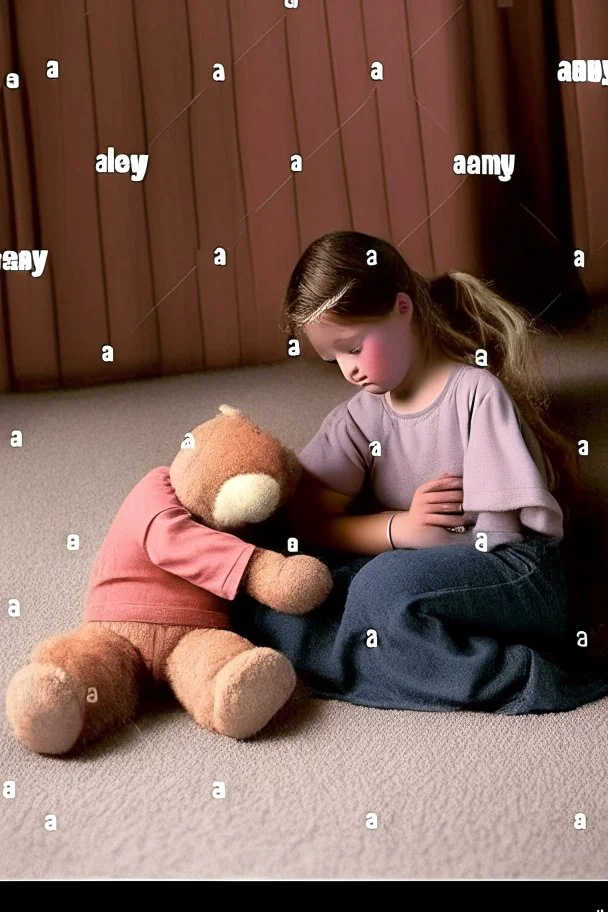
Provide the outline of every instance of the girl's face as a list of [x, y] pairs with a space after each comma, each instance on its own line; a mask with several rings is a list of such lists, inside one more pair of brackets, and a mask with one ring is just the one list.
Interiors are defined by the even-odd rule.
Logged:
[[389, 315], [380, 319], [339, 323], [335, 320], [323, 319], [307, 325], [305, 331], [312, 345], [323, 360], [337, 362], [346, 380], [373, 394], [381, 394], [399, 387], [413, 365], [417, 363], [417, 346], [411, 330], [412, 302], [407, 294], [399, 292], [395, 305]]

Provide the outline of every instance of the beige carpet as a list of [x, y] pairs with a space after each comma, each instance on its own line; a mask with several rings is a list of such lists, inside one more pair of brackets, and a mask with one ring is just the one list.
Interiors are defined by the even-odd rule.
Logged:
[[[608, 698], [567, 713], [514, 717], [469, 712], [445, 713], [379, 710], [309, 699], [300, 687], [291, 702], [258, 739], [238, 743], [200, 729], [175, 703], [156, 704], [133, 724], [74, 759], [39, 757], [15, 742], [2, 710], [2, 781], [15, 780], [16, 798], [4, 799], [0, 828], [2, 879], [139, 878], [523, 878], [600, 879], [608, 875], [608, 816], [605, 799], [608, 770]], [[236, 405], [297, 450], [312, 436], [327, 411], [353, 393], [334, 367], [291, 361], [284, 364], [109, 386], [78, 391], [0, 397], [2, 433], [0, 567], [2, 602], [2, 708], [7, 684], [36, 642], [79, 624], [88, 575], [97, 550], [117, 508], [132, 486], [153, 466], [169, 464], [187, 430], [212, 416], [220, 403]], [[592, 326], [584, 337], [553, 341], [547, 350], [546, 374], [557, 390], [569, 384], [589, 399], [606, 389], [605, 345]], [[8, 447], [8, 433], [17, 426], [24, 432], [21, 450]], [[81, 551], [69, 553], [64, 544], [70, 531], [81, 534]], [[7, 599], [21, 600], [21, 618], [7, 617]], [[212, 798], [213, 783], [225, 782], [226, 798]], [[45, 815], [57, 815], [57, 832], [45, 831]], [[575, 814], [586, 814], [587, 830], [574, 829]], [[365, 828], [368, 813], [378, 814], [378, 828]]]

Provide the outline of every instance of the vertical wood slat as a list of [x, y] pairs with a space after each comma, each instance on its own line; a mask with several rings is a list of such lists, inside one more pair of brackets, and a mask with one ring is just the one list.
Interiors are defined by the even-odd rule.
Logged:
[[[384, 236], [398, 246], [400, 254], [420, 273], [430, 273], [433, 268], [433, 254], [432, 233], [436, 218], [427, 219], [431, 206], [427, 185], [427, 177], [423, 143], [422, 119], [429, 116], [415, 103], [411, 43], [404, 4], [390, 4], [383, 7], [365, 0], [363, 6], [367, 53], [368, 74], [372, 61], [381, 61], [384, 66], [384, 81], [375, 82], [369, 79], [369, 86], [376, 86], [376, 99], [381, 146], [387, 198], [388, 226]], [[460, 194], [454, 198], [452, 205], [460, 205]], [[436, 128], [435, 136], [446, 137]]]
[[382, 156], [377, 117], [377, 97], [367, 98], [377, 85], [370, 77], [370, 62], [367, 52], [363, 19], [359, 4], [354, 5], [345, 0], [338, 0], [337, 5], [327, 5], [327, 35], [337, 110], [337, 127], [343, 124], [341, 131], [344, 168], [348, 186], [353, 225], [348, 227], [365, 226], [365, 233], [385, 237], [390, 235], [387, 209]]
[[145, 193], [156, 311], [162, 347], [162, 372], [170, 374], [203, 369], [201, 325], [198, 301], [198, 286], [196, 274], [197, 233], [188, 112], [181, 113], [191, 100], [192, 92], [188, 22], [185, 0], [135, 0], [135, 26], [142, 96], [144, 104], [147, 145], [130, 151], [149, 154], [148, 168], [143, 184]]
[[[0, 393], [11, 391], [10, 350], [10, 329], [6, 315], [6, 297], [3, 290], [3, 280], [0, 276]], [[0, 203], [2, 199], [0, 192]]]
[[[16, 392], [34, 389], [55, 388], [60, 381], [51, 274], [50, 253], [45, 271], [41, 277], [35, 279], [27, 272], [4, 271], [5, 312], [8, 316], [12, 359], [15, 375]], [[35, 120], [35, 93], [32, 83], [32, 56], [23, 47], [19, 66], [16, 56], [16, 49], [10, 46], [11, 32], [8, 4], [1, 7], [2, 19], [0, 26], [1, 58], [12, 71], [19, 72], [21, 86], [17, 89], [2, 88], [7, 141], [6, 151], [8, 161], [7, 178], [10, 182], [13, 210], [10, 243], [1, 249], [36, 249], [45, 247], [45, 236], [39, 237], [35, 224], [35, 212], [39, 204], [30, 177], [36, 166], [35, 149], [30, 149], [24, 99], [30, 104], [31, 120]], [[7, 72], [1, 72], [0, 77], [3, 81]]]
[[[496, 154], [512, 151], [509, 117], [510, 82], [510, 66], [504, 17], [513, 13], [498, 14], [494, 0], [481, 0], [472, 10], [469, 18], [471, 31], [471, 57], [474, 74], [475, 108], [477, 115], [475, 143], [467, 142], [466, 152], [475, 148], [478, 153]], [[507, 188], [495, 180], [489, 183], [486, 178], [479, 206], [479, 215], [485, 226], [503, 224], [505, 211], [511, 206]], [[487, 227], [478, 248], [483, 261], [483, 268], [476, 270], [478, 274], [495, 275], [495, 268], [499, 260], [504, 259], [503, 245], [496, 242], [496, 231], [488, 232]]]
[[[480, 253], [483, 230], [480, 218], [480, 199], [483, 192], [479, 182], [489, 178], [471, 179], [467, 176], [453, 174], [453, 159], [456, 154], [478, 153], [474, 116], [474, 85], [471, 40], [467, 22], [467, 6], [460, 0], [435, 0], [425, 5], [407, 4], [406, 30], [413, 77], [413, 92], [420, 129], [420, 143], [428, 192], [429, 236], [433, 252], [431, 264], [427, 260], [426, 275], [434, 275], [456, 266], [461, 270], [477, 273], [482, 269]], [[396, 239], [395, 243], [406, 258], [406, 243]]]
[[[17, 6], [19, 35], [23, 51], [32, 126], [34, 164], [37, 182], [37, 205], [42, 232], [41, 243], [48, 251], [47, 270], [53, 281], [53, 299], [61, 375], [59, 383], [76, 386], [105, 379], [108, 367], [101, 362], [100, 347], [108, 340], [103, 272], [98, 227], [94, 163], [95, 138], [86, 35], [85, 0], [63, 0], [53, 5], [40, 0], [31, 0], [26, 6]], [[49, 59], [59, 60], [59, 79], [47, 79], [46, 66]]]
[[[599, 83], [559, 82], [563, 108], [567, 150], [568, 176], [562, 175], [562, 180], [569, 180], [571, 199], [574, 244], [587, 252], [585, 269], [579, 269], [581, 280], [589, 293], [605, 293], [608, 285], [608, 232], [608, 193], [606, 189], [606, 149], [608, 145], [608, 87]], [[590, 0], [581, 7], [570, 0], [562, 0], [555, 4], [561, 59], [605, 59], [608, 45], [608, 19], [604, 0]]]
[[[293, 207], [294, 183], [300, 175], [290, 172], [290, 156], [301, 151], [296, 146], [285, 49], [285, 18], [289, 11], [272, 0], [263, 0], [254, 7], [245, 0], [230, 4], [234, 91], [237, 115], [239, 152], [243, 177], [245, 205], [253, 269], [252, 281], [238, 269], [237, 273], [242, 354], [245, 363], [279, 360], [285, 356], [286, 347], [278, 328], [278, 309], [284, 291], [276, 265], [291, 261], [296, 242]], [[283, 185], [270, 200], [266, 201], [281, 184]], [[239, 246], [239, 257], [245, 248]]]
[[[229, 7], [223, 0], [211, 0], [203, 5], [196, 0], [189, 0], [188, 9], [193, 75], [192, 102], [188, 112], [191, 124], [195, 200], [199, 217], [199, 249], [196, 257], [205, 364], [208, 369], [238, 366], [242, 361], [241, 340], [250, 333], [255, 315], [252, 291], [252, 265], [249, 253], [249, 222], [241, 220], [246, 213], [240, 169], [235, 106]], [[227, 251], [227, 266], [213, 265], [213, 250], [221, 246]], [[212, 80], [213, 67], [218, 63], [225, 67], [225, 83]]]
[[95, 171], [95, 157], [113, 147], [116, 154], [145, 154], [146, 139], [135, 26], [132, 4], [123, 0], [87, 0], [87, 22], [97, 134], [97, 145], [91, 165], [97, 184], [102, 247], [106, 281], [110, 341], [115, 347], [112, 376], [117, 379], [161, 374], [162, 370], [157, 310], [148, 234], [148, 218], [145, 195], [146, 182], [132, 182], [129, 174], [102, 174]]
[[527, 154], [524, 168], [519, 166], [519, 186], [523, 188], [530, 207], [541, 220], [556, 231], [558, 223], [557, 200], [552, 191], [552, 186], [556, 164], [555, 157], [551, 154], [552, 144], [551, 126], [549, 121], [547, 99], [557, 80], [555, 71], [550, 78], [555, 80], [553, 87], [547, 84], [546, 57], [544, 50], [546, 39], [542, 8], [534, 4], [521, 4], [508, 14], [506, 20], [512, 47], [517, 48], [517, 55], [511, 55], [509, 88], [515, 98], [526, 98], [526, 104], [516, 105], [516, 122], [511, 125], [516, 134], [513, 138], [519, 148], [524, 148], [529, 153], [533, 150], [547, 149], [549, 155]]
[[[11, 190], [9, 180], [9, 165], [8, 136], [5, 126], [4, 91], [0, 91], [0, 251], [13, 248], [11, 219], [12, 211]], [[0, 270], [0, 393], [11, 390], [11, 348], [10, 327], [8, 317], [8, 304], [4, 290], [4, 274]], [[11, 68], [11, 57], [7, 27], [8, 21], [8, 0], [0, 0], [0, 80]]]

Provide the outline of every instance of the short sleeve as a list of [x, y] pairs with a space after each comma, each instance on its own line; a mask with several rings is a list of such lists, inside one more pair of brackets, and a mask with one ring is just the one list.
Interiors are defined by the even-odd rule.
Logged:
[[182, 578], [219, 597], [231, 600], [235, 598], [242, 575], [255, 548], [254, 544], [243, 542], [238, 536], [212, 529], [195, 521], [187, 510], [179, 505], [159, 512], [150, 523], [144, 541], [144, 546], [151, 561], [160, 568]]
[[342, 403], [331, 411], [323, 421], [317, 433], [298, 455], [299, 461], [305, 469], [327, 487], [340, 493], [353, 496], [359, 493], [364, 485], [367, 467], [367, 455], [369, 451], [369, 442], [348, 411], [348, 403]]
[[543, 452], [537, 445], [536, 454], [541, 466], [535, 462], [524, 440], [519, 413], [503, 385], [496, 379], [480, 392], [473, 408], [469, 440], [464, 457], [463, 478], [463, 508], [465, 512], [479, 513], [473, 533], [484, 530], [488, 535], [488, 544], [490, 548], [504, 542], [521, 540], [526, 530], [559, 541], [563, 536], [563, 516], [560, 506], [547, 488]]

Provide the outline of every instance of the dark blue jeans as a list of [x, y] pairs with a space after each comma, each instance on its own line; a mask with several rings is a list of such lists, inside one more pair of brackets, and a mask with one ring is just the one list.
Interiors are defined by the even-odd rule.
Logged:
[[[493, 551], [480, 552], [470, 545], [427, 549], [401, 549], [370, 557], [325, 552], [315, 554], [330, 567], [335, 588], [321, 608], [299, 617], [277, 613], [241, 592], [232, 604], [232, 627], [257, 645], [272, 646], [287, 655], [313, 696], [331, 698], [371, 707], [433, 711], [480, 710], [502, 714], [566, 711], [608, 695], [608, 678], [576, 667], [568, 660], [567, 627], [567, 593], [559, 544], [532, 538], [516, 545], [501, 545]], [[377, 646], [372, 646], [369, 631], [377, 631]]]

